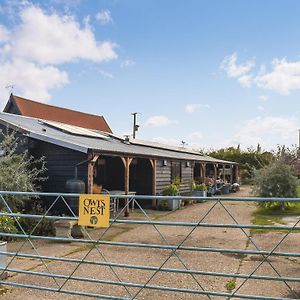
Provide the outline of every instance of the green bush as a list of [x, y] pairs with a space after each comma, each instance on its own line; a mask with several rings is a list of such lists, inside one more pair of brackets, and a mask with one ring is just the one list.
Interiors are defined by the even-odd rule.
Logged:
[[[6, 191], [13, 191], [34, 192], [38, 190], [38, 183], [47, 179], [42, 175], [46, 169], [44, 157], [37, 159], [29, 155], [28, 151], [22, 151], [24, 141], [17, 137], [15, 133], [4, 133], [0, 130], [0, 148], [3, 152], [3, 154], [0, 158], [0, 189]], [[20, 212], [23, 210], [25, 201], [31, 197], [29, 196], [20, 196], [6, 195], [5, 199], [13, 212]], [[5, 206], [2, 200], [0, 201], [0, 210]]]
[[[54, 222], [53, 220], [45, 219], [45, 218], [40, 221], [40, 218], [22, 218], [22, 216], [19, 220], [20, 223], [25, 232], [28, 234], [32, 233], [33, 235], [44, 236], [54, 236], [55, 234]], [[32, 204], [32, 205], [31, 209], [27, 209], [27, 213], [29, 214], [38, 215], [43, 215], [45, 214], [45, 210], [39, 202], [35, 201]]]
[[169, 185], [164, 188], [163, 193], [164, 196], [175, 196], [179, 194], [179, 189], [177, 185], [173, 183]]
[[178, 177], [177, 177], [172, 181], [172, 185], [173, 184], [175, 185], [179, 188], [181, 184], [181, 179]]
[[[5, 233], [13, 234], [17, 234], [19, 232], [19, 228], [17, 226], [14, 218], [9, 216], [0, 216], [0, 232]], [[14, 239], [15, 238], [7, 237], [1, 237], [1, 240], [8, 241], [10, 241]]]
[[[261, 197], [269, 197], [288, 198], [292, 198], [297, 196], [297, 178], [293, 174], [291, 167], [287, 165], [281, 161], [276, 161], [265, 167], [261, 169], [254, 172], [254, 181], [253, 179], [254, 186], [254, 190], [257, 195]], [[273, 203], [267, 201], [260, 204], [265, 207], [281, 207], [283, 210], [285, 205], [282, 201], [281, 203], [277, 202]]]
[[199, 184], [196, 184], [193, 189], [193, 190], [198, 191], [207, 191], [207, 186], [203, 183]]

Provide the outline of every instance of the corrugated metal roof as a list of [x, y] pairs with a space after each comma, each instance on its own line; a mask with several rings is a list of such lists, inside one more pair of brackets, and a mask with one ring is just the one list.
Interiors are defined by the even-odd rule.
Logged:
[[25, 130], [25, 134], [32, 138], [51, 143], [78, 151], [86, 153], [91, 150], [108, 154], [123, 154], [135, 156], [143, 156], [155, 158], [164, 158], [188, 160], [206, 162], [232, 164], [237, 164], [234, 162], [229, 162], [198, 154], [194, 151], [183, 148], [178, 149], [173, 147], [164, 146], [163, 148], [148, 142], [135, 140], [133, 143], [128, 143], [123, 139], [112, 134], [101, 132], [98, 133], [107, 137], [106, 139], [75, 134], [60, 129], [60, 128], [53, 126], [48, 126], [46, 121], [30, 117], [26, 117], [2, 112], [0, 115], [0, 119], [1, 123], [10, 125], [13, 127]]
[[63, 123], [54, 121], [50, 121], [46, 120], [47, 121], [41, 121], [42, 124], [48, 126], [53, 127], [68, 133], [75, 135], [92, 137], [96, 138], [105, 139], [107, 140], [108, 138], [107, 136], [103, 134], [99, 131], [89, 129], [76, 126]]

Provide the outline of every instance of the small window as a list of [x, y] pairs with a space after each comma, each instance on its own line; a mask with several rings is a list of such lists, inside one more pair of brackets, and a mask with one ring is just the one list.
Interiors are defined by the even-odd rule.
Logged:
[[172, 183], [175, 179], [179, 179], [181, 182], [181, 162], [176, 162], [172, 161], [171, 166], [171, 177]]

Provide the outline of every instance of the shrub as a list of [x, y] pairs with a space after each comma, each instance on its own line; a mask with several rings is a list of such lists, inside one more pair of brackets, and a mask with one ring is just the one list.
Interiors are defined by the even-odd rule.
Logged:
[[172, 185], [173, 184], [175, 185], [179, 188], [181, 184], [181, 181], [179, 177], [177, 177], [172, 181]]
[[[45, 158], [36, 159], [29, 155], [27, 151], [21, 151], [22, 144], [22, 140], [16, 136], [16, 133], [3, 133], [1, 130], [0, 135], [0, 148], [2, 152], [2, 156], [0, 156], [0, 190], [9, 191], [15, 191], [34, 192], [38, 190], [37, 183], [46, 180], [42, 175], [46, 169], [45, 166]], [[24, 207], [24, 201], [29, 199], [31, 196], [15, 196], [9, 195], [4, 197], [13, 212], [20, 212]], [[4, 208], [4, 203], [0, 200], [0, 209]]]
[[207, 191], [207, 186], [203, 183], [199, 184], [197, 184], [194, 186], [194, 190], [197, 191]]
[[[23, 218], [21, 217], [19, 221], [22, 227], [27, 234], [29, 234], [32, 232], [33, 236], [34, 235], [43, 236], [54, 236], [55, 234], [54, 222], [53, 220], [45, 219], [45, 218], [40, 221], [40, 218]], [[43, 215], [45, 214], [45, 210], [39, 202], [35, 201], [34, 201], [31, 208], [27, 210], [28, 214], [39, 215]], [[33, 233], [32, 231], [34, 229]]]
[[[258, 196], [263, 197], [270, 197], [289, 198], [296, 197], [297, 182], [297, 178], [293, 174], [291, 168], [282, 161], [276, 161], [265, 167], [261, 169], [254, 172], [254, 190]], [[278, 203], [279, 202], [273, 203], [267, 201], [260, 204], [265, 207], [272, 207], [276, 206], [280, 207], [284, 210], [284, 202]]]
[[[17, 229], [19, 229], [16, 224], [14, 218], [9, 216], [0, 216], [0, 232], [13, 234], [17, 234], [19, 230]], [[10, 241], [14, 239], [15, 238], [9, 237], [1, 237], [1, 240], [8, 241]]]
[[175, 196], [179, 194], [179, 190], [178, 186], [173, 183], [169, 185], [164, 188], [163, 193], [164, 196]]

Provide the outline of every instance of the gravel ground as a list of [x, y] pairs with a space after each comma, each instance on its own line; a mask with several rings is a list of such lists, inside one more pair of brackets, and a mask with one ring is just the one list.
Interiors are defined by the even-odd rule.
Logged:
[[[228, 253], [178, 251], [176, 256], [171, 256], [170, 250], [108, 246], [101, 246], [99, 250], [95, 249], [88, 253], [87, 249], [78, 244], [39, 243], [37, 248], [41, 254], [81, 259], [87, 255], [86, 259], [96, 261], [103, 261], [105, 256], [107, 261], [127, 264], [144, 265], [160, 267], [163, 263], [165, 268], [186, 268], [210, 272], [242, 273], [249, 274], [260, 264], [263, 258], [256, 255], [239, 255]], [[127, 227], [123, 225], [110, 229], [105, 237], [110, 240], [136, 243], [155, 244], [168, 244], [202, 247], [256, 250], [255, 246], [240, 229], [212, 228], [197, 228], [183, 227], [159, 226], [155, 229], [152, 225], [131, 226]], [[227, 292], [226, 285], [233, 278], [197, 275], [193, 277], [188, 274], [180, 274], [139, 270], [120, 268], [111, 269], [107, 267], [82, 264], [74, 271], [74, 276], [86, 277], [96, 279], [118, 281], [116, 274], [121, 281], [143, 284], [149, 280], [151, 285], [158, 285], [179, 288]], [[225, 223], [234, 224], [235, 222], [228, 214], [225, 209], [229, 210], [236, 221], [242, 224], [251, 224], [252, 214], [255, 209], [255, 203], [224, 202], [225, 208], [218, 203], [207, 216], [207, 212], [216, 202], [208, 202], [191, 205], [181, 210], [171, 213], [159, 213], [159, 220], [172, 221], [199, 222], [201, 220], [206, 223]], [[131, 287], [127, 291], [121, 286], [94, 283], [71, 280], [65, 284], [64, 289], [93, 293], [100, 293], [124, 297], [138, 293], [137, 299], [208, 299], [208, 296], [174, 292], [165, 292], [148, 289], [142, 289]], [[277, 283], [270, 281], [249, 280], [239, 289], [237, 293], [255, 294], [269, 296], [288, 297], [289, 289], [284, 283]], [[5, 299], [79, 299], [84, 297], [7, 286], [9, 291], [1, 297]], [[283, 276], [300, 277], [299, 260], [280, 257], [273, 257], [268, 260], [278, 271]], [[20, 274], [7, 279], [15, 282], [38, 285], [53, 288], [58, 287], [52, 278]], [[282, 233], [270, 232], [263, 234], [255, 234], [252, 239], [258, 248], [266, 250], [273, 248], [278, 240], [283, 237]], [[19, 259], [12, 262], [11, 267], [40, 272], [46, 272], [45, 267], [41, 265], [40, 261], [24, 259]], [[52, 273], [69, 275], [76, 268], [76, 264], [57, 262], [50, 262], [46, 264]], [[287, 238], [278, 250], [282, 251], [299, 252], [300, 240], [296, 238], [300, 235], [296, 233]], [[259, 268], [255, 274], [275, 276], [275, 272], [266, 261]], [[249, 188], [245, 187], [234, 196], [249, 196]], [[34, 253], [27, 244], [23, 252]], [[98, 238], [100, 231], [93, 231], [92, 236]], [[300, 285], [295, 283], [290, 286], [300, 290]], [[15, 243], [10, 247], [17, 249], [21, 243]], [[238, 278], [236, 288], [244, 281]], [[143, 218], [136, 211], [133, 217]], [[225, 297], [212, 297], [210, 299], [225, 299]], [[59, 279], [56, 283], [61, 284], [65, 280]], [[94, 299], [89, 296], [84, 299]]]

